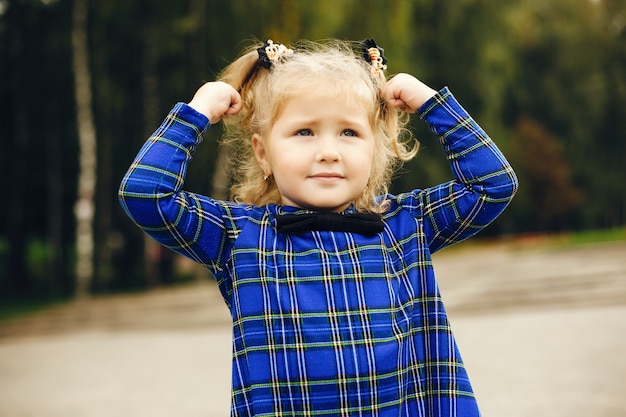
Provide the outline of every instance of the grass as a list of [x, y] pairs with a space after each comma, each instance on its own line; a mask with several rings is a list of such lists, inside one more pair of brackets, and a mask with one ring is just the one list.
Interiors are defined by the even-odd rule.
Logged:
[[64, 300], [50, 300], [49, 298], [37, 297], [17, 297], [13, 298], [9, 297], [0, 297], [0, 324], [5, 321], [17, 318], [26, 317], [48, 309], [66, 301]]
[[581, 247], [586, 246], [626, 242], [626, 228], [616, 228], [612, 229], [606, 229], [579, 231], [571, 231], [556, 233], [529, 234], [514, 236], [510, 236], [506, 239], [488, 240], [489, 244], [508, 243], [515, 249], [530, 250], [542, 250], [547, 249], [566, 250], [569, 248]]
[[614, 228], [616, 229], [600, 230], [594, 230], [575, 232], [567, 234], [567, 240], [570, 245], [579, 245], [614, 242], [626, 241], [626, 228]]

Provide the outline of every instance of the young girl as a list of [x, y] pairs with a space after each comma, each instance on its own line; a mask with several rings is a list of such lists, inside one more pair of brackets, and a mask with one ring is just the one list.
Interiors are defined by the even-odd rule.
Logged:
[[[386, 60], [373, 40], [366, 40], [357, 52], [346, 42], [307, 43], [294, 50], [270, 41], [241, 56], [224, 71], [219, 81], [203, 85], [188, 104], [178, 103], [139, 153], [122, 182], [119, 194], [121, 204], [133, 221], [162, 244], [206, 266], [213, 273], [233, 318], [232, 416], [479, 416], [477, 404], [448, 322], [432, 268], [431, 253], [476, 234], [499, 215], [514, 195], [518, 183], [511, 167], [489, 137], [457, 102], [447, 88], [436, 92], [407, 73], [385, 80]], [[228, 138], [237, 142], [239, 175], [233, 189], [234, 202], [220, 201], [182, 190], [187, 166], [202, 139], [203, 132], [224, 117]], [[435, 187], [392, 196], [386, 192], [393, 169], [416, 153], [402, 136], [408, 113], [417, 113], [438, 136], [449, 160], [454, 180]]]

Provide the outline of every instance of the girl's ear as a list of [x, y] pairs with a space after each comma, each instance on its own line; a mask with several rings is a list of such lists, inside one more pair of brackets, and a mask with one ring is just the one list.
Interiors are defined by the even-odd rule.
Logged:
[[272, 173], [269, 159], [269, 155], [266, 148], [265, 143], [263, 139], [259, 134], [254, 133], [251, 140], [253, 149], [256, 159], [260, 166], [266, 176], [270, 176]]

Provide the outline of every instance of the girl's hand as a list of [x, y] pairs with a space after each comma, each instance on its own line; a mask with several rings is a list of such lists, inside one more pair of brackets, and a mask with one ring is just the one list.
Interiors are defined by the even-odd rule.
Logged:
[[437, 93], [435, 90], [429, 87], [414, 77], [408, 74], [401, 73], [395, 76], [386, 83], [382, 91], [382, 98], [393, 108], [412, 113], [416, 112], [425, 102]]
[[208, 117], [211, 124], [216, 124], [225, 115], [236, 115], [241, 109], [241, 98], [238, 92], [230, 85], [220, 81], [215, 82], [209, 82], [200, 87], [195, 94], [193, 98], [188, 104], [191, 107]]

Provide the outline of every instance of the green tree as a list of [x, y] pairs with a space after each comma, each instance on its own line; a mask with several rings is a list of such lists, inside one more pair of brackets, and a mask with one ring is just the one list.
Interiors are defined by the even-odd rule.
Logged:
[[583, 201], [582, 194], [572, 182], [571, 171], [560, 143], [542, 126], [537, 122], [521, 115], [514, 127], [515, 146], [511, 158], [518, 174], [524, 181], [524, 186], [519, 189], [520, 196], [523, 203], [513, 207], [513, 212], [522, 229], [527, 232], [561, 230], [567, 229], [571, 223], [574, 211], [578, 208]]
[[624, 115], [624, 77], [616, 74], [624, 74], [624, 25], [614, 23], [624, 20], [624, 2], [590, 1], [572, 3], [566, 0], [546, 2], [528, 0], [519, 4], [510, 22], [513, 36], [512, 46], [518, 53], [514, 82], [510, 87], [509, 117], [515, 121], [515, 114], [525, 113], [554, 133], [556, 140], [562, 143], [565, 157], [573, 168], [573, 180], [586, 196], [586, 202], [571, 220], [567, 228], [613, 227], [625, 224], [624, 190], [622, 185], [625, 132], [619, 126]]

